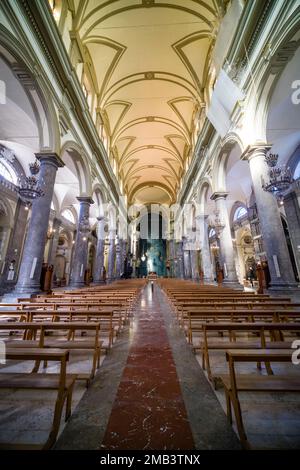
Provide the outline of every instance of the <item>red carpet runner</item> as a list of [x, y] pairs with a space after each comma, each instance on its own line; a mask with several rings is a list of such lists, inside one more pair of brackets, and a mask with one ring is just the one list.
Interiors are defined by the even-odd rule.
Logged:
[[181, 450], [194, 449], [194, 443], [185, 408], [174, 363], [160, 306], [155, 294], [151, 294], [151, 290], [148, 286], [143, 293], [135, 316], [128, 359], [121, 380], [101, 448], [106, 449], [133, 450]]

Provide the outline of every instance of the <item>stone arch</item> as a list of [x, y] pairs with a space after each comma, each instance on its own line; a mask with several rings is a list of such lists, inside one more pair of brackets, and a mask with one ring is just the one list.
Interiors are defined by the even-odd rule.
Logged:
[[230, 133], [222, 142], [221, 146], [213, 161], [212, 170], [212, 187], [213, 191], [226, 191], [226, 172], [228, 160], [233, 149], [237, 146], [237, 147], [242, 155], [244, 146], [241, 140], [236, 133]]
[[78, 179], [80, 195], [92, 195], [92, 189], [91, 174], [88, 156], [86, 154], [84, 150], [77, 142], [71, 140], [64, 143], [60, 151], [60, 155], [67, 167], [68, 163], [72, 166], [72, 170], [76, 175]]
[[111, 203], [108, 206], [107, 210], [107, 214], [108, 226], [109, 230], [117, 230], [117, 211], [115, 206]]
[[94, 200], [95, 204], [91, 207], [90, 212], [91, 216], [97, 217], [101, 217], [105, 216], [107, 202], [107, 198], [102, 186], [98, 183], [97, 183], [93, 186], [92, 195], [92, 199]]
[[[253, 111], [250, 119], [254, 127], [254, 135], [256, 140], [267, 141], [267, 123], [270, 104], [274, 90], [279, 79], [287, 64], [294, 54], [296, 50], [300, 45], [300, 39], [293, 40], [294, 35], [299, 31], [300, 17], [300, 5], [287, 19], [277, 31], [275, 37], [272, 38], [272, 43], [273, 49], [265, 59], [265, 68], [261, 72], [257, 80], [258, 86], [256, 93], [252, 93], [251, 99], [249, 101], [248, 105]], [[247, 142], [251, 144], [255, 142]]]
[[201, 180], [201, 182], [199, 186], [198, 194], [197, 198], [199, 206], [199, 210], [201, 214], [205, 214], [205, 208], [207, 201], [207, 195], [210, 189], [212, 193], [212, 182], [211, 178], [207, 177], [206, 177]]
[[42, 74], [33, 75], [31, 71], [35, 69], [35, 65], [26, 50], [18, 40], [2, 25], [0, 25], [0, 56], [18, 81], [26, 94], [35, 117], [38, 133], [39, 147], [36, 151], [46, 151], [59, 153], [60, 143], [60, 136], [59, 125], [56, 111], [52, 100], [50, 91]]

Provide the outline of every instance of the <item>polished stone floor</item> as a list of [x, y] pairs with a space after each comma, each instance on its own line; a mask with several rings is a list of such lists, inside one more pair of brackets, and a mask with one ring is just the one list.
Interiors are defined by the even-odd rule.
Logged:
[[[143, 291], [130, 321], [119, 336], [111, 351], [102, 360], [102, 364], [90, 387], [86, 390], [84, 382], [76, 383], [73, 402], [73, 413], [67, 424], [62, 423], [56, 449], [239, 449], [240, 445], [235, 432], [226, 419], [224, 393], [222, 389], [215, 391], [200, 366], [199, 357], [194, 354], [177, 322], [164, 293], [155, 285], [153, 292], [149, 284]], [[241, 398], [244, 420], [249, 439], [254, 448], [300, 448], [300, 404], [299, 395], [287, 394], [245, 394]], [[23, 442], [35, 444], [44, 440], [49, 429], [54, 402], [53, 392], [33, 394], [29, 391], [13, 391], [1, 390], [0, 395], [0, 442]], [[71, 357], [70, 371], [85, 372], [89, 366], [89, 358], [83, 353]], [[227, 372], [227, 364], [221, 351], [212, 356], [212, 370], [219, 372]], [[24, 371], [24, 363], [5, 365], [7, 371]], [[256, 367], [251, 368], [247, 372], [258, 373]], [[289, 373], [285, 366], [280, 366], [284, 373]], [[50, 369], [55, 372], [55, 366]]]
[[169, 343], [162, 311], [163, 306], [156, 295], [149, 288], [144, 291], [140, 304], [139, 311], [135, 318], [129, 353], [109, 420], [107, 428], [101, 448], [106, 449], [194, 449], [194, 442], [182, 395], [171, 348]]
[[57, 443], [56, 449], [220, 449], [240, 449], [238, 439], [227, 421], [221, 406], [206, 379], [175, 320], [165, 296], [157, 286], [153, 292], [149, 284], [144, 290], [134, 313], [128, 332], [124, 332], [105, 360], [95, 380], [84, 396]]

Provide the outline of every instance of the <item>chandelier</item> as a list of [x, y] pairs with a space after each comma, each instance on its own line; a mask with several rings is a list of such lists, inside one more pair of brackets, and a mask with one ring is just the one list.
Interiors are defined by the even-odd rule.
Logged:
[[225, 227], [225, 225], [221, 222], [220, 215], [220, 211], [217, 209], [214, 210], [215, 218], [212, 224], [211, 225], [214, 229], [217, 237], [219, 237]]
[[265, 156], [265, 160], [269, 168], [268, 175], [269, 173], [269, 182], [265, 183], [263, 179], [262, 184], [262, 188], [266, 191], [272, 193], [278, 200], [282, 201], [285, 193], [289, 187], [290, 187], [294, 180], [291, 173], [290, 169], [284, 165], [277, 165], [279, 155], [270, 153]]
[[40, 186], [39, 182], [36, 176], [39, 172], [40, 168], [39, 162], [38, 164], [37, 160], [33, 163], [29, 163], [30, 176], [24, 178], [20, 181], [20, 185], [18, 188], [18, 193], [22, 201], [27, 205], [29, 205], [36, 199], [45, 195], [43, 190]]

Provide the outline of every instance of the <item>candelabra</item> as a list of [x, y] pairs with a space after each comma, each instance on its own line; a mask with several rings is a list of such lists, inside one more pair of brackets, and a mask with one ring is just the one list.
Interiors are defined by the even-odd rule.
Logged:
[[18, 191], [19, 195], [22, 200], [26, 205], [30, 205], [34, 200], [40, 197], [44, 196], [44, 192], [40, 185], [40, 181], [37, 179], [36, 175], [39, 173], [40, 167], [39, 163], [37, 161], [29, 164], [30, 175], [20, 180], [20, 186], [18, 187]]
[[273, 194], [278, 200], [282, 201], [286, 192], [294, 181], [291, 173], [289, 168], [284, 165], [277, 165], [279, 155], [270, 153], [266, 155], [265, 160], [269, 168], [268, 175], [269, 173], [269, 182], [266, 183], [262, 177], [262, 186], [264, 190]]

